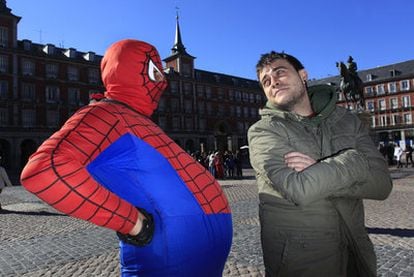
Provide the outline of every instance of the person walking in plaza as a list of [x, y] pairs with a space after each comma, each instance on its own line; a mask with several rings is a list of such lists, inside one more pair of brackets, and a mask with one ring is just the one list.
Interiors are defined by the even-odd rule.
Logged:
[[397, 168], [401, 168], [403, 167], [402, 160], [402, 156], [404, 152], [400, 146], [399, 144], [395, 144], [394, 151], [394, 159], [395, 159], [397, 164]]
[[[4, 167], [2, 166], [0, 166], [0, 195], [5, 186], [12, 186], [12, 184], [6, 171]], [[0, 202], [0, 212], [2, 209], [1, 203]], [[0, 155], [0, 162], [2, 158]]]
[[391, 192], [392, 184], [387, 164], [372, 141], [367, 130], [356, 114], [336, 105], [336, 90], [328, 85], [307, 86], [308, 75], [301, 62], [291, 55], [272, 51], [261, 56], [256, 68], [260, 84], [268, 100], [264, 108], [260, 110], [261, 119], [249, 128], [248, 135], [251, 163], [255, 171], [259, 190], [259, 212], [261, 227], [261, 236], [266, 276], [376, 276], [376, 255], [364, 225], [364, 208], [362, 199], [385, 200]]

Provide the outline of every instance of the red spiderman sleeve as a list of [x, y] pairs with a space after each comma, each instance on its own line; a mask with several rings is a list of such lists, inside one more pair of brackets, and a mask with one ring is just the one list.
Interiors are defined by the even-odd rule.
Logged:
[[86, 169], [87, 165], [109, 145], [118, 138], [124, 131], [120, 126], [118, 120], [100, 106], [87, 106], [79, 111], [67, 121], [63, 127], [40, 146], [36, 153], [31, 156], [21, 175], [21, 181], [23, 186], [38, 197], [60, 211], [68, 215], [89, 221], [95, 224], [128, 234], [136, 222], [138, 214], [137, 209], [102, 186], [93, 179]]

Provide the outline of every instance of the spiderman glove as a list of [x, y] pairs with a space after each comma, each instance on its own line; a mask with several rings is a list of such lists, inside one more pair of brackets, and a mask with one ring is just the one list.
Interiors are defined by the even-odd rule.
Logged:
[[138, 208], [137, 208], [145, 217], [142, 224], [142, 228], [140, 232], [136, 235], [134, 236], [128, 234], [124, 234], [117, 232], [117, 235], [119, 239], [126, 243], [141, 247], [142, 247], [150, 243], [153, 237], [154, 231], [155, 230], [153, 216], [145, 211], [144, 209]]

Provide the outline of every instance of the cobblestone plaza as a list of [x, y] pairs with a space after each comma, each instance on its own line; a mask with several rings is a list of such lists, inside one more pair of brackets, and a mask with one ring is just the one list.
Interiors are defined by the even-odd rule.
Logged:
[[[0, 198], [4, 210], [0, 215], [0, 276], [119, 276], [119, 266], [117, 237], [112, 231], [60, 214], [27, 192], [20, 186], [4, 188]], [[391, 196], [386, 201], [365, 201], [366, 223], [378, 257], [378, 276], [414, 276], [414, 206], [411, 202], [414, 198], [414, 168], [395, 169], [391, 168], [394, 186]], [[234, 232], [232, 249], [225, 268], [224, 276], [264, 276], [259, 237], [258, 203], [257, 190], [252, 170], [245, 170], [246, 179], [219, 181], [230, 200], [233, 214]]]

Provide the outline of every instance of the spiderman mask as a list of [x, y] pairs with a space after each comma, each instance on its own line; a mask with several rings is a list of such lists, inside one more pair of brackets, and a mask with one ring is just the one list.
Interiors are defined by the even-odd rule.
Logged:
[[157, 107], [161, 95], [167, 86], [167, 82], [162, 71], [162, 65], [160, 57], [155, 47], [145, 42], [131, 39], [127, 39], [115, 43], [107, 50], [101, 63], [102, 79], [106, 89], [105, 96], [109, 99], [115, 100], [126, 104], [135, 110], [147, 116], [151, 115]]

